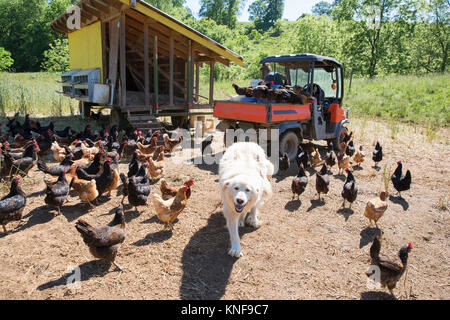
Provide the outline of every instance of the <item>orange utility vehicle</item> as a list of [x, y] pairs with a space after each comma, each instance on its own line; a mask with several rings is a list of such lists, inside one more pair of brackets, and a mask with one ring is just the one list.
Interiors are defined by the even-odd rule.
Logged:
[[[227, 129], [241, 129], [245, 130], [252, 129], [279, 129], [279, 136], [280, 154], [287, 153], [291, 160], [295, 159], [299, 145], [304, 139], [311, 140], [326, 140], [333, 143], [336, 150], [347, 129], [344, 124], [348, 123], [348, 108], [345, 112], [342, 105], [344, 93], [343, 78], [343, 66], [333, 58], [309, 54], [272, 56], [262, 60], [262, 78], [267, 83], [272, 83], [272, 89], [288, 85], [297, 89], [302, 89], [312, 95], [307, 104], [278, 103], [264, 99], [258, 99], [241, 96], [225, 101], [215, 101], [214, 116], [223, 121], [216, 127], [225, 133]], [[259, 82], [255, 81], [254, 85]]]

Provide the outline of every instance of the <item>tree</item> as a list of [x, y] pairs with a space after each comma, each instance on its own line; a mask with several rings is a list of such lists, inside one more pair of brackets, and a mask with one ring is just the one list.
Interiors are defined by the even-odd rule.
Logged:
[[264, 31], [268, 30], [275, 25], [276, 22], [282, 18], [284, 11], [284, 0], [257, 0], [250, 5], [249, 10], [250, 17], [250, 21], [254, 21], [255, 26], [257, 30]]
[[429, 4], [429, 10], [432, 12], [432, 16], [431, 20], [433, 32], [432, 33], [435, 40], [438, 43], [440, 51], [440, 72], [445, 72], [449, 62], [448, 51], [449, 47], [450, 27], [450, 14], [449, 9], [450, 5], [448, 0], [431, 0]]
[[11, 53], [5, 50], [4, 48], [0, 47], [0, 71], [10, 70], [8, 69], [13, 65], [14, 61], [11, 57]]
[[69, 63], [70, 59], [69, 56], [68, 39], [57, 39], [52, 43], [50, 45], [50, 49], [44, 52], [44, 61], [41, 66], [41, 69], [45, 71], [62, 73], [69, 70]]
[[220, 25], [225, 25], [233, 29], [236, 25], [237, 20], [237, 16], [245, 4], [245, 0], [200, 0], [201, 7], [199, 13], [200, 17], [206, 17], [213, 20]]
[[333, 10], [333, 6], [332, 4], [325, 1], [321, 1], [313, 6], [312, 11], [313, 14], [316, 15], [324, 15], [331, 16], [332, 8]]

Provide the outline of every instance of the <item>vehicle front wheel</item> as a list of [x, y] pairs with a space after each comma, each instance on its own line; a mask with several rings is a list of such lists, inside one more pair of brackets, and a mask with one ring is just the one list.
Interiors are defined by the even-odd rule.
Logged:
[[288, 156], [290, 161], [294, 161], [297, 155], [299, 144], [300, 146], [300, 137], [296, 133], [292, 131], [288, 131], [281, 136], [280, 143], [280, 154], [282, 155], [286, 153]]

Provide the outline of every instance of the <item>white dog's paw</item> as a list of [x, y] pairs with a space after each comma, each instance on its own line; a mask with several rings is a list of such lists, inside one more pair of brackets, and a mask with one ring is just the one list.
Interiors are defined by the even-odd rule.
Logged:
[[243, 253], [242, 254], [241, 246], [239, 245], [232, 245], [231, 249], [228, 252], [229, 255], [237, 258], [242, 257]]
[[261, 223], [259, 222], [258, 218], [253, 215], [249, 215], [246, 221], [247, 225], [248, 225], [256, 229], [260, 228], [261, 227]]

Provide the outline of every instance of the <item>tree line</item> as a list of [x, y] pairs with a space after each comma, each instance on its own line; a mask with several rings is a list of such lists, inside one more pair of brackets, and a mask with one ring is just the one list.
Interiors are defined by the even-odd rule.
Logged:
[[[309, 52], [333, 57], [343, 63], [347, 73], [370, 77], [387, 74], [418, 74], [448, 71], [449, 23], [449, 0], [335, 0], [331, 3], [323, 1], [313, 6], [311, 15], [299, 13], [299, 18], [293, 22], [282, 20], [284, 9], [284, 0], [254, 0], [249, 7], [250, 22], [238, 22], [237, 18], [245, 6], [246, 0], [200, 0], [199, 20], [185, 5], [185, 0], [145, 0], [153, 5], [243, 56], [247, 65], [245, 69], [235, 66], [228, 68], [219, 66], [216, 71], [215, 78], [232, 79], [258, 78], [259, 74], [259, 61], [267, 55]], [[68, 69], [69, 62], [66, 38], [50, 30], [50, 23], [78, 0], [0, 0], [0, 69], [19, 72], [42, 71], [60, 72]]]

